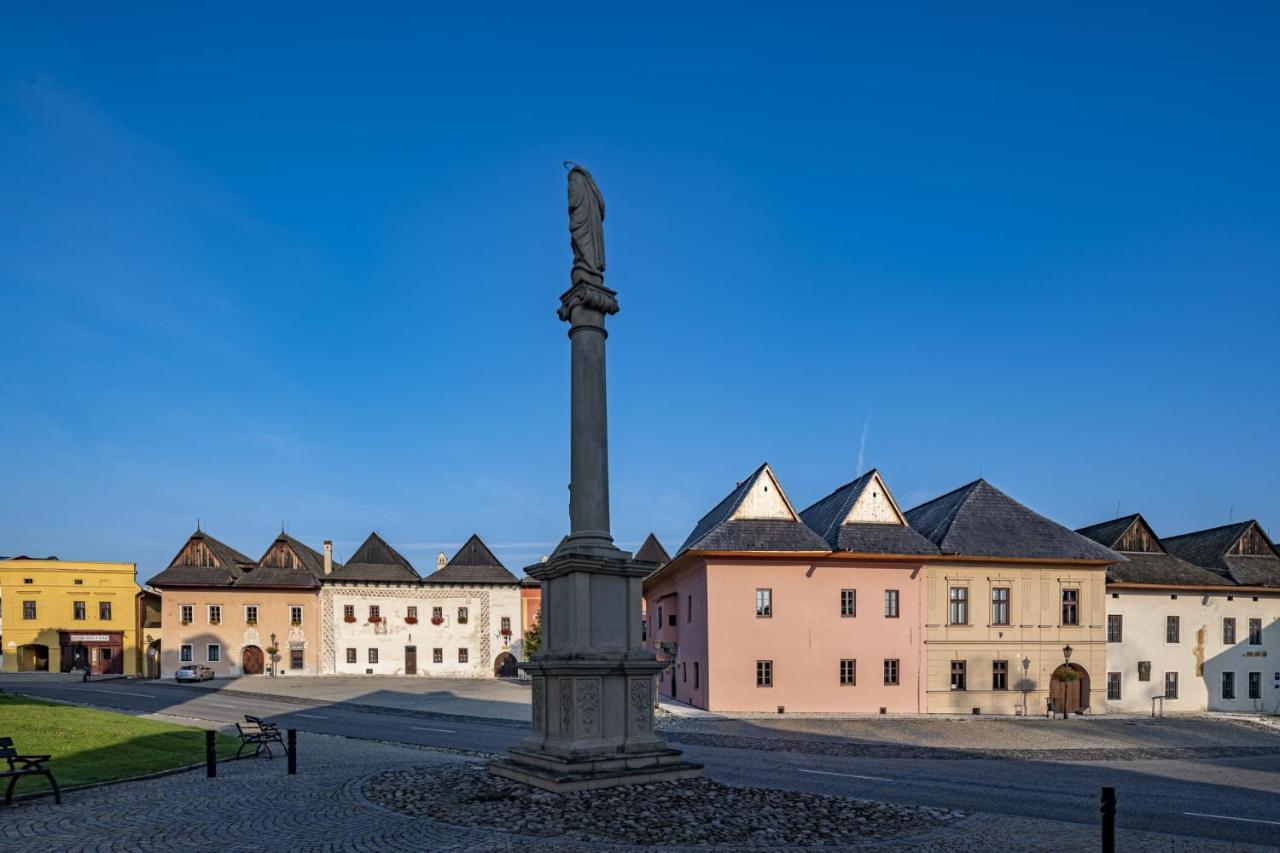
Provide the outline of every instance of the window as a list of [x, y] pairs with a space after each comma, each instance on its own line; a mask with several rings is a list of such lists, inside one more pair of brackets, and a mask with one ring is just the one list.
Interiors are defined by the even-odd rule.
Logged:
[[1004, 660], [995, 660], [992, 665], [992, 689], [995, 690], [1003, 691], [1008, 689], [1008, 661]]
[[86, 603], [83, 601], [75, 601], [73, 604], [73, 620], [86, 620]]
[[657, 627], [660, 631], [663, 625], [663, 607], [660, 605], [658, 609]]
[[839, 666], [840, 680], [840, 685], [845, 686], [856, 686], [856, 660], [852, 659], [842, 659]]
[[462, 606], [457, 608], [457, 618], [458, 624], [467, 624], [469, 618], [468, 607]]
[[1235, 700], [1235, 672], [1223, 672], [1221, 675], [1221, 698], [1224, 700]]
[[33, 579], [31, 578], [24, 578], [23, 583], [29, 585], [33, 584]]
[[856, 617], [856, 591], [852, 589], [842, 589], [840, 593], [840, 615], [843, 617]]
[[258, 605], [245, 605], [245, 620], [248, 625], [255, 625], [258, 621]]
[[887, 618], [899, 618], [899, 590], [886, 590], [884, 593], [884, 616]]
[[207, 612], [209, 625], [217, 625], [221, 623], [221, 605], [208, 605], [208, 610]]
[[504, 635], [511, 635], [511, 622], [510, 617], [504, 616], [500, 620], [500, 633]]
[[221, 646], [218, 644], [209, 644], [207, 647], [206, 661], [210, 663], [220, 662], [221, 657]]
[[1117, 672], [1107, 672], [1107, 699], [1113, 701], [1119, 701], [1121, 698], [1121, 673]]
[[418, 616], [417, 607], [415, 606], [408, 606], [406, 609], [406, 618], [411, 619], [416, 621]]
[[370, 664], [378, 664], [379, 650], [376, 648], [369, 648], [367, 651], [367, 662]]
[[885, 659], [883, 662], [883, 682], [885, 686], [897, 686], [899, 683], [899, 659]]
[[1178, 672], [1165, 672], [1165, 699], [1178, 699]]
[[958, 690], [962, 691], [966, 689], [966, 661], [953, 661], [951, 663], [950, 689], [954, 691]]
[[112, 659], [112, 649], [109, 647], [102, 647], [100, 650], [101, 659], [104, 664]]
[[1149, 682], [1151, 679], [1151, 661], [1139, 661], [1138, 666], [1138, 680], [1141, 682]]
[[[667, 621], [668, 626], [673, 627], [677, 627], [677, 614], [674, 612], [667, 614], [668, 623]], [[678, 606], [678, 604], [673, 604], [673, 606]]]
[[433, 663], [439, 664], [443, 663], [443, 648], [433, 648]]
[[772, 589], [756, 589], [756, 616], [762, 618], [772, 617]]
[[699, 686], [699, 662], [695, 661], [694, 664], [694, 687], [696, 690]]
[[691, 623], [693, 615], [692, 597], [691, 594], [687, 596], [687, 607], [686, 624]]
[[35, 601], [23, 601], [23, 620], [33, 620], [37, 618], [37, 609]]
[[194, 617], [194, 605], [180, 605], [180, 620], [182, 624], [192, 624]]
[[78, 578], [73, 581], [74, 585], [83, 585], [83, 579]]
[[687, 662], [681, 662], [681, 671], [682, 675], [681, 679], [683, 682], [687, 682], [687, 677], [688, 673]]
[[1116, 614], [1111, 614], [1107, 616], [1107, 642], [1112, 643], [1119, 643], [1123, 641], [1123, 616]]
[[1249, 645], [1262, 645], [1262, 619], [1251, 618], [1249, 621]]
[[757, 660], [756, 665], [756, 671], [757, 687], [773, 687], [773, 662], [770, 660]]
[[349, 622], [355, 622], [356, 620], [354, 605], [343, 605], [343, 613], [344, 621]]
[[1061, 624], [1065, 626], [1079, 625], [1079, 589], [1063, 589], [1061, 592], [1061, 603], [1062, 617]]
[[1248, 672], [1248, 699], [1261, 699], [1261, 672]]
[[358, 660], [357, 655], [357, 649], [352, 647], [346, 648], [346, 662], [349, 664], [356, 664]]
[[1222, 630], [1222, 641], [1224, 645], [1233, 645], [1236, 641], [1236, 619], [1228, 617], [1223, 619]]
[[368, 622], [376, 622], [380, 620], [380, 605], [368, 605]]
[[303, 606], [290, 606], [289, 610], [290, 614], [290, 621], [291, 625], [301, 625], [303, 621]]
[[993, 625], [1010, 625], [1010, 589], [1006, 587], [993, 587], [991, 591], [992, 595], [991, 621]]
[[948, 623], [954, 625], [965, 625], [968, 621], [967, 603], [968, 599], [968, 587], [951, 587], [949, 591], [949, 614]]
[[112, 618], [112, 602], [108, 601], [101, 601], [99, 604], [99, 620], [104, 621], [110, 621]]
[[304, 669], [304, 654], [302, 649], [290, 649], [290, 670], [300, 671]]
[[458, 648], [458, 661], [460, 664], [464, 664], [468, 663], [469, 655], [469, 650], [466, 648]]
[[193, 662], [193, 646], [190, 644], [182, 644], [180, 647], [180, 662], [185, 663]]
[[433, 624], [443, 624], [443, 607], [432, 607], [432, 620]]
[[1166, 643], [1180, 643], [1180, 616], [1169, 615], [1166, 619]]

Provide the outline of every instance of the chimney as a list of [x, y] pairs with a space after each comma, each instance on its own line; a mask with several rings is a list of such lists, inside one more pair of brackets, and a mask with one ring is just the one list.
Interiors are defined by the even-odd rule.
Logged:
[[328, 575], [332, 572], [333, 564], [333, 545], [331, 540], [324, 540], [323, 546], [324, 550], [324, 574]]
[[439, 552], [436, 558], [436, 570], [438, 571], [444, 568], [447, 562], [446, 556], [444, 552]]

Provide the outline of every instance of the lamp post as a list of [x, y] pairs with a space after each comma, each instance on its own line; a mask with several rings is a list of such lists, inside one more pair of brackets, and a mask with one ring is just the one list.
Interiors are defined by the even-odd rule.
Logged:
[[[1068, 718], [1068, 703], [1066, 699], [1066, 694], [1067, 690], [1065, 677], [1064, 677], [1062, 716], [1064, 720]], [[1064, 657], [1064, 667], [1069, 667], [1070, 659], [1073, 651], [1072, 647], [1068, 644], [1062, 650]]]

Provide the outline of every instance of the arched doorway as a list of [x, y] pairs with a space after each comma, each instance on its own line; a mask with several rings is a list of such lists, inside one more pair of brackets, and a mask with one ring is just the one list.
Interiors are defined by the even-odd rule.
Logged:
[[1060, 714], [1064, 713], [1069, 714], [1080, 712], [1089, 709], [1089, 674], [1080, 664], [1064, 663], [1055, 670], [1052, 676], [1050, 686], [1050, 698], [1054, 712]]
[[494, 673], [496, 677], [507, 678], [517, 677], [519, 673], [515, 656], [508, 652], [503, 652], [496, 657], [494, 664]]
[[17, 647], [18, 661], [18, 671], [22, 672], [41, 671], [48, 671], [49, 665], [49, 646], [41, 644], [28, 644]]
[[244, 647], [242, 654], [242, 671], [244, 675], [261, 675], [264, 670], [264, 655], [263, 651], [260, 647], [253, 645]]
[[161, 648], [160, 641], [156, 640], [149, 645], [146, 654], [146, 677], [150, 679], [156, 679], [160, 678], [160, 662]]

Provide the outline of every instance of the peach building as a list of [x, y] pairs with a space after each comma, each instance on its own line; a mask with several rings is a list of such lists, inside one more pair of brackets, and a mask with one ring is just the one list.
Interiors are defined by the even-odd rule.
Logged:
[[181, 664], [205, 664], [219, 677], [259, 674], [273, 670], [279, 675], [318, 673], [319, 582], [332, 558], [327, 544], [325, 556], [282, 532], [257, 562], [198, 529], [164, 570], [147, 584], [161, 591], [164, 637], [160, 657], [160, 675], [169, 678]]
[[924, 563], [938, 549], [910, 528], [876, 470], [846, 484], [802, 513], [796, 512], [766, 463], [703, 517], [672, 560], [644, 581], [649, 646], [674, 665], [659, 680], [660, 694], [715, 712], [918, 712], [924, 710], [925, 682], [923, 675]]

